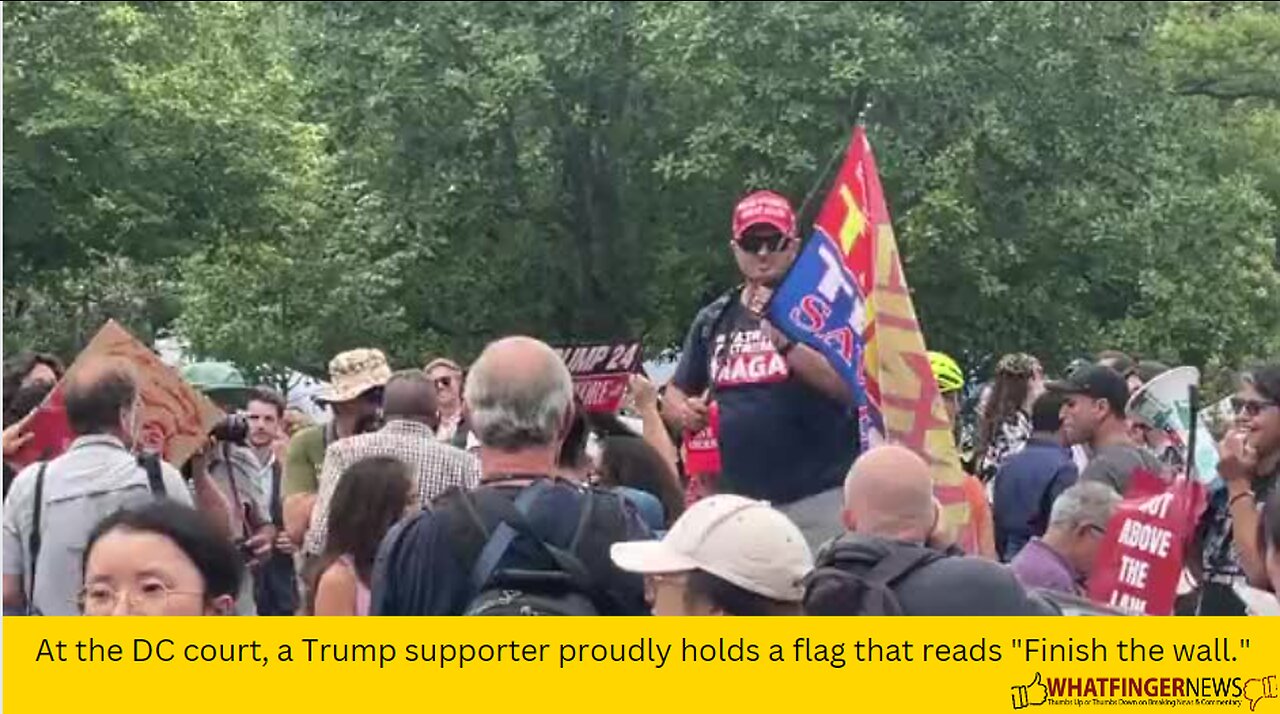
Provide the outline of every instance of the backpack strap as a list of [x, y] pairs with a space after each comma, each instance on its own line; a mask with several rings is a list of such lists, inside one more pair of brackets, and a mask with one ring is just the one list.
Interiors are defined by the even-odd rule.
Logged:
[[[709, 307], [711, 318], [704, 323], [700, 336], [701, 341], [706, 345], [708, 357], [714, 364], [719, 356], [713, 353], [713, 339], [716, 331], [726, 319], [735, 301], [741, 301], [743, 286], [737, 286], [722, 294]], [[714, 374], [708, 374], [708, 402], [712, 399], [716, 390]]]
[[283, 513], [283, 501], [281, 488], [282, 474], [283, 468], [278, 460], [273, 460], [271, 467], [272, 473], [270, 499], [270, 515], [272, 522], [278, 529], [283, 528], [284, 524]]
[[[528, 526], [527, 522], [514, 523], [505, 516], [500, 524], [488, 533], [488, 539], [474, 564], [471, 576], [473, 588], [477, 592], [483, 589], [492, 576], [502, 558], [506, 553], [517, 535], [522, 531], [541, 542]], [[515, 500], [514, 505], [521, 521], [525, 521], [534, 502], [548, 487], [547, 479], [539, 479], [522, 490]], [[470, 506], [470, 515], [484, 529], [483, 522], [474, 508], [470, 495], [464, 494], [464, 507]]]
[[[600, 494], [589, 489], [582, 491], [583, 502], [578, 524], [571, 541], [570, 549], [562, 548], [544, 540], [531, 526], [528, 516], [538, 497], [551, 488], [551, 479], [540, 479], [521, 491], [515, 500], [514, 507], [504, 507], [507, 498], [501, 496], [492, 499], [494, 508], [498, 510], [501, 521], [492, 531], [475, 563], [471, 578], [473, 591], [478, 593], [486, 588], [499, 569], [498, 565], [517, 537], [522, 534], [548, 556], [566, 582], [590, 598], [602, 612], [623, 612], [613, 595], [597, 584], [582, 559], [577, 556], [576, 551], [596, 513], [595, 500]], [[472, 510], [470, 517], [484, 531], [483, 521], [475, 510], [471, 495], [463, 492], [463, 508]], [[530, 573], [512, 571], [507, 574], [516, 579]]]
[[37, 564], [42, 542], [41, 526], [43, 501], [43, 489], [48, 463], [45, 461], [40, 463], [36, 476], [32, 517], [32, 528], [28, 541], [28, 550], [30, 562], [30, 576], [27, 595], [27, 606], [29, 612], [34, 609], [34, 593]]
[[[894, 548], [864, 573], [851, 572], [840, 565], [842, 560], [839, 544], [821, 560], [820, 565], [805, 578], [807, 595], [818, 581], [829, 579], [835, 580], [853, 596], [855, 613], [842, 612], [837, 614], [862, 614], [869, 608], [874, 615], [900, 615], [904, 614], [895, 592], [895, 587], [910, 574], [934, 561], [944, 558], [944, 554], [928, 548]], [[879, 607], [868, 608], [869, 598], [874, 598]]]
[[873, 582], [880, 584], [891, 589], [911, 573], [926, 565], [945, 556], [928, 548], [917, 548], [915, 549], [894, 549], [889, 555], [874, 566], [868, 573], [867, 578]]
[[167, 497], [167, 490], [162, 477], [162, 469], [158, 455], [154, 454], [142, 454], [137, 457], [138, 465], [143, 468], [146, 473], [150, 490], [155, 498], [160, 499]]

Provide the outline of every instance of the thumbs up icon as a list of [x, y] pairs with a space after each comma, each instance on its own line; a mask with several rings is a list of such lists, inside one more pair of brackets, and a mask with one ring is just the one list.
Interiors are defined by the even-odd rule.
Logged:
[[1012, 704], [1015, 711], [1031, 706], [1041, 705], [1046, 702], [1048, 693], [1047, 688], [1041, 682], [1041, 674], [1037, 673], [1030, 685], [1011, 687]]
[[1244, 698], [1250, 702], [1250, 712], [1254, 711], [1258, 702], [1266, 698], [1276, 698], [1280, 697], [1275, 684], [1275, 676], [1273, 675], [1268, 677], [1259, 679], [1250, 679], [1245, 682], [1244, 691]]

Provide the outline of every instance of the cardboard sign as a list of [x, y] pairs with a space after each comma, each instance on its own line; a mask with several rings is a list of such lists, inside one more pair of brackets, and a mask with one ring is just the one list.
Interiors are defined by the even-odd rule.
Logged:
[[629, 343], [565, 346], [554, 348], [564, 361], [572, 376], [576, 393], [586, 411], [594, 413], [615, 413], [620, 408], [627, 389], [630, 376], [637, 371], [643, 356], [641, 342], [627, 342]]
[[39, 460], [47, 460], [63, 453], [74, 438], [66, 415], [64, 396], [66, 382], [88, 363], [103, 359], [115, 359], [131, 363], [136, 371], [139, 408], [136, 413], [136, 432], [139, 451], [160, 452], [164, 460], [174, 465], [181, 465], [206, 441], [208, 432], [223, 414], [213, 402], [186, 383], [177, 372], [163, 363], [160, 358], [114, 321], [109, 321], [78, 356], [63, 379], [51, 392], [32, 416], [27, 428], [34, 436], [10, 462], [17, 469]]
[[1167, 482], [1145, 471], [1135, 471], [1127, 494], [1108, 524], [1089, 583], [1089, 596], [1095, 601], [1132, 614], [1171, 616], [1183, 567], [1184, 549], [1206, 504], [1204, 485], [1184, 479]]

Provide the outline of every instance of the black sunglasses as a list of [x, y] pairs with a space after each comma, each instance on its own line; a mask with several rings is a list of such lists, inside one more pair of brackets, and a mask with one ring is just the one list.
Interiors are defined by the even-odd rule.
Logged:
[[774, 253], [786, 249], [790, 242], [791, 238], [781, 233], [776, 233], [765, 235], [746, 235], [739, 239], [737, 244], [743, 251], [753, 254], [758, 254], [763, 247], [768, 253]]
[[1231, 398], [1231, 405], [1236, 414], [1241, 414], [1250, 417], [1256, 417], [1268, 408], [1278, 407], [1277, 403], [1269, 400], [1251, 400], [1236, 398]]

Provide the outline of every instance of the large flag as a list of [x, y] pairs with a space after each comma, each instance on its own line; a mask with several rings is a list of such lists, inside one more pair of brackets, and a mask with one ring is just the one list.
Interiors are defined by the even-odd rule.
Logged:
[[783, 283], [776, 289], [768, 309], [768, 320], [789, 337], [822, 352], [858, 397], [863, 447], [891, 441], [910, 448], [930, 462], [936, 493], [951, 524], [971, 536], [963, 473], [950, 425], [930, 364], [901, 263], [875, 160], [863, 126], [855, 128], [846, 157], [818, 216], [810, 236]]

